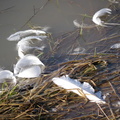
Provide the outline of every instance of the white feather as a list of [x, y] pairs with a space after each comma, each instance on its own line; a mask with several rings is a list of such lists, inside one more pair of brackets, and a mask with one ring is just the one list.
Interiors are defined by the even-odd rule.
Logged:
[[107, 23], [103, 21], [102, 21], [100, 17], [101, 17], [107, 14], [111, 14], [112, 10], [108, 8], [104, 8], [102, 9], [101, 9], [94, 14], [92, 20], [95, 24], [102, 26], [107, 27], [107, 25], [120, 25], [119, 23]]
[[29, 40], [20, 40], [17, 44], [17, 49], [21, 48], [20, 49], [24, 51], [22, 52], [26, 51], [25, 52], [29, 49], [30, 43], [31, 42], [33, 42], [31, 40], [27, 41]]
[[[27, 77], [32, 75], [32, 77], [38, 77], [38, 73], [40, 74], [39, 75], [42, 73], [45, 67], [45, 66], [36, 56], [27, 54], [27, 56], [26, 54], [23, 58], [19, 59], [17, 63], [14, 67], [14, 72], [15, 76], [19, 76], [19, 73], [21, 77], [22, 76], [25, 78], [29, 78]], [[26, 73], [27, 69], [29, 74], [26, 74], [27, 72]], [[40, 68], [42, 70], [38, 70], [38, 67]], [[39, 66], [37, 67], [33, 67], [35, 66]], [[37, 73], [35, 72], [39, 72]]]
[[[58, 77], [53, 78], [52, 81], [57, 85], [69, 91], [71, 91], [81, 96], [82, 95], [80, 91], [82, 91], [88, 99], [92, 102], [100, 103], [102, 103], [100, 104], [105, 103], [105, 101], [98, 97], [98, 92], [97, 94], [96, 94], [93, 88], [89, 83], [85, 82], [83, 84], [78, 81], [74, 79], [69, 78], [67, 74], [66, 76]], [[99, 93], [100, 95], [99, 96], [101, 96], [100, 91]]]
[[83, 26], [79, 24], [77, 20], [73, 20], [73, 24], [78, 28], [82, 27]]
[[28, 51], [29, 50], [34, 49], [38, 50], [43, 51], [43, 50], [45, 47], [46, 46], [37, 47], [25, 46], [21, 46], [23, 47], [19, 47], [18, 50], [18, 56], [21, 58], [23, 58], [26, 54]]
[[41, 36], [28, 36], [26, 37], [25, 37], [20, 40], [25, 41], [35, 40], [42, 41], [42, 40]]
[[84, 53], [85, 52], [85, 48], [79, 47], [78, 47], [74, 49], [72, 53], [73, 54], [77, 54]]
[[109, 48], [116, 49], [120, 48], [120, 43], [117, 43], [113, 45]]
[[111, 14], [111, 12], [112, 10], [108, 8], [104, 8], [102, 9], [101, 9], [94, 14], [92, 20], [94, 23], [101, 26], [105, 26], [104, 23], [105, 22], [100, 19], [100, 17], [104, 16], [106, 14]]
[[45, 31], [39, 30], [35, 30], [29, 29], [31, 30], [19, 31], [11, 35], [7, 38], [7, 40], [12, 41], [18, 41], [23, 38], [29, 35], [36, 34], [34, 35], [41, 36], [41, 38], [46, 38], [47, 36]]
[[[17, 81], [16, 80], [16, 79], [12, 72], [8, 70], [1, 70], [0, 73], [0, 87], [1, 87], [4, 82], [8, 83], [8, 86], [11, 87], [15, 86]], [[2, 92], [1, 90], [0, 92]], [[1, 89], [2, 88], [0, 88], [0, 89]], [[4, 89], [5, 89], [5, 88], [4, 87]]]
[[18, 77], [23, 78], [32, 78], [39, 77], [42, 72], [41, 68], [39, 67], [41, 66], [32, 66], [24, 69], [20, 69], [22, 70], [18, 73], [20, 74], [15, 75]]
[[45, 46], [39, 47], [35, 47], [37, 46], [33, 47], [29, 46], [33, 43], [32, 40], [36, 41], [34, 40], [42, 41], [41, 38], [40, 38], [37, 36], [28, 36], [30, 37], [26, 37], [20, 40], [17, 44], [18, 55], [20, 58], [24, 57], [25, 53], [32, 49], [42, 50], [41, 51], [43, 50]]

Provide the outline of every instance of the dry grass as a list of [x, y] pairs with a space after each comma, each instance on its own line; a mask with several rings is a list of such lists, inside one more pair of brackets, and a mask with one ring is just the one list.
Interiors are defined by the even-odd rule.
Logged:
[[[120, 111], [119, 110], [119, 103], [117, 106], [117, 102], [118, 104], [120, 100], [120, 88], [120, 84], [119, 79], [120, 81], [120, 72], [118, 68], [116, 67], [120, 64], [118, 61], [120, 61], [119, 56], [113, 55], [99, 55], [95, 57], [93, 56], [87, 57], [83, 60], [70, 61], [59, 65], [59, 69], [49, 74], [44, 74], [39, 78], [32, 80], [33, 79], [29, 80], [29, 82], [25, 83], [25, 80], [23, 80], [24, 86], [20, 87], [20, 85], [18, 84], [19, 87], [15, 88], [12, 90], [2, 93], [0, 99], [0, 118], [4, 120], [6, 119], [9, 120], [37, 120], [35, 119], [44, 120], [54, 120], [52, 119], [61, 120], [71, 120], [71, 119], [75, 120], [79, 119], [84, 120], [93, 120], [98, 119], [107, 120], [105, 119], [111, 120], [119, 118]], [[67, 93], [64, 89], [60, 88], [52, 83], [51, 79], [56, 76], [60, 76], [65, 74], [69, 74], [70, 77], [79, 79], [81, 81], [86, 81], [90, 83], [96, 90], [97, 91], [99, 87], [103, 93], [103, 94], [107, 96], [106, 99], [107, 104], [105, 105], [98, 105], [95, 103], [91, 103], [83, 97], [81, 97], [73, 93]], [[112, 66], [116, 63], [118, 63], [114, 67]], [[31, 82], [32, 81], [32, 84], [30, 84]]]

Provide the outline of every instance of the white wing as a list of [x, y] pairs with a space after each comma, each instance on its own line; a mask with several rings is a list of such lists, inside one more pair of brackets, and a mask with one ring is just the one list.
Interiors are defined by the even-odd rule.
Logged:
[[42, 36], [48, 37], [46, 36], [46, 32], [41, 30], [35, 30], [29, 29], [31, 30], [20, 31], [13, 34], [8, 37], [7, 40], [12, 41], [18, 41], [23, 38], [29, 35], [35, 34], [35, 35], [43, 37]]
[[0, 71], [0, 79], [11, 79], [13, 75], [13, 73], [8, 70], [2, 70], [4, 71]]
[[35, 47], [37, 46], [33, 47], [29, 46], [32, 44], [33, 44], [34, 41], [31, 41], [33, 40], [37, 41], [35, 40], [40, 41], [42, 41], [41, 37], [37, 36], [28, 36], [30, 37], [26, 37], [20, 40], [17, 44], [18, 56], [21, 58], [23, 58], [26, 52], [32, 49], [36, 49], [42, 51], [43, 50], [45, 46], [39, 47]]
[[92, 21], [96, 24], [102, 26], [107, 27], [107, 25], [120, 25], [119, 23], [107, 23], [103, 21], [102, 21], [100, 17], [104, 16], [106, 14], [111, 14], [112, 10], [108, 8], [104, 8], [96, 12], [93, 16]]
[[23, 40], [25, 39], [21, 40], [17, 43], [18, 56], [21, 58], [23, 58], [24, 57], [26, 52], [29, 50], [30, 50], [30, 46], [29, 45], [31, 44], [29, 43], [33, 41], [29, 40]]
[[41, 70], [40, 66], [31, 66], [33, 67], [24, 68], [26, 69], [20, 69], [22, 70], [18, 73], [20, 74], [15, 75], [18, 77], [23, 78], [32, 78], [39, 77], [42, 71]]
[[36, 47], [26, 46], [22, 46], [17, 48], [18, 50], [18, 56], [21, 58], [23, 58], [25, 55], [27, 51], [34, 49], [38, 50], [43, 51], [43, 50], [45, 47], [46, 46]]
[[93, 88], [90, 84], [85, 82], [82, 84], [78, 81], [73, 79], [69, 78], [67, 74], [66, 76], [58, 77], [53, 78], [52, 81], [59, 86], [63, 88], [69, 90], [67, 91], [71, 91], [81, 96], [81, 92], [79, 91], [83, 91], [83, 92], [86, 96], [91, 102], [101, 103], [105, 103], [102, 99], [97, 96], [96, 97], [97, 93], [96, 95], [95, 92]]
[[103, 8], [101, 9], [95, 13], [93, 17], [95, 17], [95, 18], [104, 16], [106, 13], [111, 14], [111, 12], [112, 10], [108, 8]]
[[109, 48], [115, 49], [120, 48], [120, 43], [117, 43], [113, 45]]
[[14, 74], [18, 74], [21, 70], [22, 68], [22, 70], [28, 68], [32, 66], [36, 66], [36, 65], [41, 67], [42, 72], [44, 70], [45, 66], [36, 56], [27, 54], [27, 56], [26, 54], [23, 58], [19, 59], [19, 60], [15, 66], [14, 69]]
[[29, 37], [22, 38], [21, 41], [28, 41], [35, 40], [42, 41], [41, 36], [27, 36]]
[[29, 43], [33, 41], [30, 40], [20, 40], [17, 44], [17, 48], [22, 47], [29, 46], [31, 44]]
[[77, 20], [73, 20], [73, 24], [78, 28], [82, 27], [83, 26], [79, 24]]
[[0, 71], [0, 83], [6, 82], [4, 81], [7, 79], [11, 81], [9, 82], [16, 84], [16, 79], [11, 71], [7, 70], [4, 70]]
[[103, 22], [100, 18], [101, 17], [108, 13], [108, 15], [109, 13], [110, 15], [112, 10], [108, 8], [104, 8], [96, 12], [93, 16], [92, 21], [96, 24], [101, 26], [105, 26], [104, 24], [104, 20]]

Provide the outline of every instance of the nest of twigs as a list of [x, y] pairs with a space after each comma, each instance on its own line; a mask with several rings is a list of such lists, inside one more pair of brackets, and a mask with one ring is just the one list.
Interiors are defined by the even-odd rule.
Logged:
[[[34, 79], [29, 79], [29, 83], [32, 83], [30, 84], [25, 84], [21, 88], [19, 84], [11, 90], [5, 92], [0, 95], [0, 119], [7, 120], [56, 120], [90, 120], [94, 120], [98, 119], [103, 120], [109, 119], [107, 120], [114, 119], [119, 119], [120, 117], [120, 103], [119, 105], [120, 97], [120, 86], [120, 75], [119, 64], [120, 59], [118, 55], [110, 55], [104, 54], [106, 55], [102, 55], [90, 56], [83, 59], [85, 60], [79, 60], [71, 61], [60, 64], [59, 65], [59, 69], [48, 74], [44, 74], [39, 78], [32, 80]], [[81, 81], [81, 82], [86, 81], [90, 83], [95, 89], [97, 92], [98, 88], [104, 93], [102, 94], [106, 96], [106, 100], [107, 104], [103, 105], [97, 105], [99, 104], [89, 102], [84, 96], [82, 97], [70, 92], [70, 93], [67, 92], [63, 89], [55, 85], [51, 80], [53, 77], [58, 76], [64, 75], [66, 74], [70, 75], [69, 76], [69, 77], [77, 79]], [[23, 80], [24, 84], [26, 80]]]

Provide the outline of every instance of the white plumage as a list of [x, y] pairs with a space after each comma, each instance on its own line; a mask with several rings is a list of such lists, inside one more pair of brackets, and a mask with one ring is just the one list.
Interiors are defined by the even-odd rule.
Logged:
[[100, 92], [95, 93], [95, 91], [91, 85], [89, 83], [85, 82], [83, 84], [78, 81], [74, 79], [69, 78], [67, 74], [66, 76], [58, 77], [53, 78], [52, 81], [57, 85], [69, 91], [71, 91], [81, 96], [82, 96], [81, 92], [79, 91], [82, 91], [87, 98], [92, 102], [101, 103], [101, 104], [106, 102], [103, 100], [102, 101], [101, 94]]
[[35, 41], [41, 41], [43, 40], [39, 37], [41, 36], [29, 36], [27, 37], [26, 37], [20, 40], [17, 44], [18, 55], [20, 58], [25, 57], [23, 56], [27, 53], [26, 52], [32, 49], [42, 50], [41, 51], [43, 50], [45, 46], [40, 47], [34, 46], [33, 47], [29, 45], [34, 44]]
[[46, 38], [47, 36], [45, 31], [39, 30], [35, 30], [29, 29], [31, 30], [19, 31], [11, 35], [7, 38], [7, 40], [12, 41], [18, 41], [23, 38], [29, 35], [33, 35], [34, 34], [41, 37], [42, 38]]
[[111, 14], [112, 10], [108, 8], [104, 8], [102, 9], [101, 9], [94, 14], [92, 18], [92, 21], [96, 24], [100, 26], [108, 27], [106, 26], [109, 25], [120, 25], [119, 23], [107, 23], [103, 21], [102, 21], [100, 17], [101, 17], [107, 14]]
[[20, 39], [20, 41], [23, 40], [24, 41], [35, 40], [42, 41], [42, 40], [41, 36], [27, 36], [27, 37]]
[[8, 70], [1, 70], [0, 73], [0, 85], [1, 87], [3, 83], [6, 82], [7, 83], [9, 87], [15, 86], [16, 84], [16, 79], [12, 72]]
[[39, 77], [39, 76], [42, 72], [41, 68], [39, 67], [41, 66], [32, 66], [21, 70], [19, 73], [20, 74], [15, 75], [18, 77], [23, 78], [32, 78]]
[[16, 79], [11, 71], [7, 70], [1, 70], [0, 73], [0, 83], [3, 83], [5, 79], [10, 79], [12, 83], [16, 84]]
[[17, 64], [14, 66], [14, 72], [15, 76], [23, 78], [32, 78], [39, 77], [39, 76], [43, 71], [45, 67], [45, 66], [36, 56], [27, 54], [28, 55], [26, 55], [22, 58], [18, 60]]
[[108, 8], [104, 8], [102, 9], [101, 9], [94, 14], [92, 20], [95, 24], [102, 26], [106, 26], [104, 25], [104, 21], [102, 21], [100, 17], [104, 16], [106, 14], [111, 14], [111, 12], [112, 10]]
[[109, 48], [116, 49], [120, 48], [120, 43], [117, 43], [113, 45]]
[[74, 21], [73, 19], [73, 24], [78, 28], [82, 27], [84, 25], [80, 25], [76, 19]]

